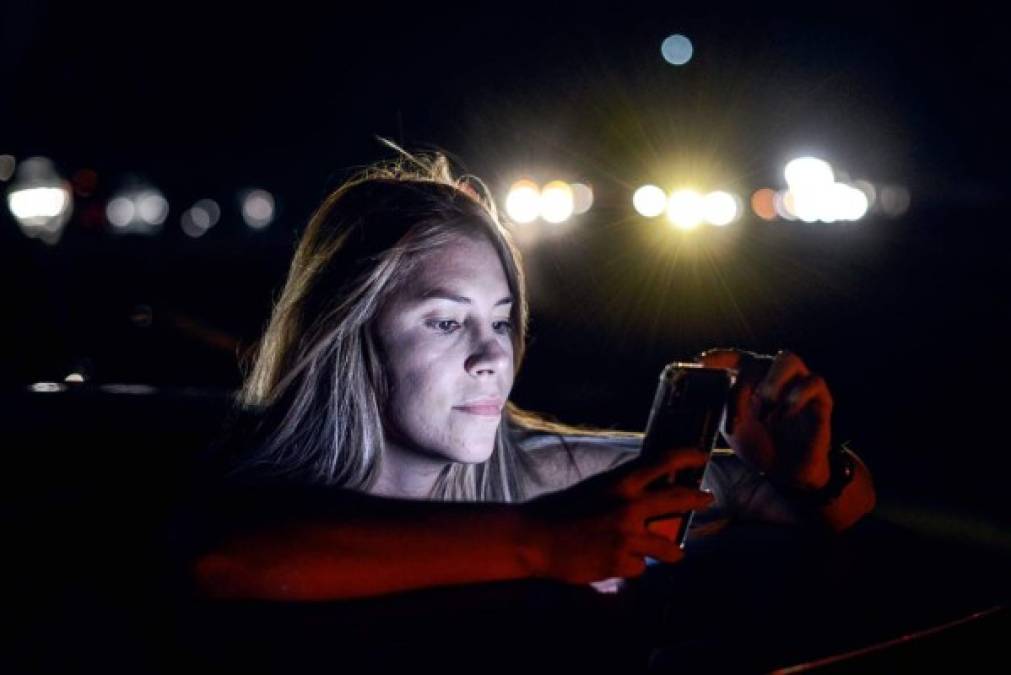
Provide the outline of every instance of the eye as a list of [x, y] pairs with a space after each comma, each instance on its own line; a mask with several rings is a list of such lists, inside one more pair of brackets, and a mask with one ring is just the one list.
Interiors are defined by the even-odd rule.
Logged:
[[512, 321], [508, 320], [502, 320], [504, 321], [499, 321], [494, 324], [496, 330], [504, 333], [508, 333], [512, 332], [513, 328]]
[[454, 320], [433, 320], [426, 323], [431, 327], [443, 333], [449, 334], [454, 332], [460, 327], [460, 323]]

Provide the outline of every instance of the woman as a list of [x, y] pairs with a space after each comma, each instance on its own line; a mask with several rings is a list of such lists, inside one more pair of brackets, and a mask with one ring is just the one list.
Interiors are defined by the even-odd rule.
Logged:
[[[370, 595], [429, 586], [538, 576], [577, 583], [641, 574], [645, 556], [672, 563], [682, 558], [681, 548], [644, 527], [650, 517], [718, 506], [713, 512], [787, 520], [809, 519], [842, 531], [873, 508], [874, 493], [868, 469], [851, 454], [848, 481], [832, 476], [829, 447], [831, 398], [826, 385], [793, 354], [779, 353], [765, 373], [743, 352], [713, 351], [702, 356], [707, 365], [738, 368], [742, 374], [734, 391], [732, 452], [713, 459], [702, 491], [654, 484], [680, 470], [701, 467], [705, 457], [695, 449], [677, 448], [645, 461], [636, 457], [641, 435], [566, 426], [519, 408], [507, 400], [523, 358], [528, 314], [520, 256], [480, 180], [451, 176], [445, 157], [414, 158], [405, 154], [401, 162], [373, 167], [331, 193], [310, 220], [242, 391], [238, 418], [223, 451], [228, 488], [213, 487], [222, 524], [204, 543], [194, 570], [200, 587], [212, 596], [284, 599], [323, 599]], [[829, 482], [829, 499], [805, 510], [796, 506]]]

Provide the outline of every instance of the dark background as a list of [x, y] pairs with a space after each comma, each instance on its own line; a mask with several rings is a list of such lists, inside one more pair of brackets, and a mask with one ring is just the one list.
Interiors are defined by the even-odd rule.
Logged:
[[[596, 205], [566, 230], [525, 251], [533, 320], [527, 361], [514, 390], [514, 401], [571, 422], [642, 429], [662, 364], [714, 346], [794, 350], [828, 380], [836, 399], [835, 435], [851, 442], [877, 475], [883, 515], [959, 539], [967, 536], [1007, 552], [1004, 423], [1008, 366], [1007, 198], [1009, 133], [1004, 104], [1010, 61], [999, 17], [964, 7], [940, 14], [847, 8], [830, 15], [698, 5], [426, 5], [315, 9], [249, 4], [229, 10], [157, 2], [111, 7], [87, 3], [15, 2], [3, 4], [0, 55], [0, 153], [50, 156], [65, 176], [86, 167], [99, 175], [94, 196], [79, 199], [61, 242], [53, 248], [23, 236], [7, 210], [0, 217], [0, 266], [5, 304], [3, 378], [12, 429], [60, 426], [37, 400], [65, 394], [25, 394], [27, 385], [86, 368], [89, 389], [100, 383], [145, 383], [159, 387], [146, 415], [125, 419], [115, 395], [101, 395], [93, 425], [133, 423], [139, 435], [184, 427], [198, 436], [212, 430], [240, 376], [233, 348], [216, 348], [206, 335], [232, 336], [241, 348], [255, 341], [283, 280], [297, 234], [320, 199], [355, 167], [389, 156], [377, 134], [412, 149], [443, 148], [466, 170], [486, 179], [500, 201], [514, 178], [582, 180], [595, 188]], [[912, 195], [910, 211], [896, 219], [874, 213], [856, 224], [767, 223], [749, 215], [727, 229], [679, 234], [633, 214], [630, 195], [639, 184], [687, 181], [749, 193], [762, 186], [781, 187], [783, 163], [810, 152], [875, 183], [905, 185]], [[113, 237], [95, 216], [119, 187], [139, 177], [163, 190], [171, 209], [163, 231], [156, 237]], [[269, 189], [278, 201], [278, 216], [270, 228], [255, 233], [242, 223], [234, 195], [247, 186]], [[207, 196], [222, 205], [222, 221], [201, 239], [189, 239], [178, 229], [181, 210]], [[693, 61], [677, 69], [660, 59], [659, 42], [674, 31], [688, 35], [696, 45]], [[151, 476], [164, 460], [141, 444], [133, 448], [137, 471]], [[94, 447], [73, 457], [83, 470], [107, 466]], [[37, 446], [12, 451], [49, 463], [52, 453]], [[152, 308], [149, 327], [130, 320], [141, 304]]]

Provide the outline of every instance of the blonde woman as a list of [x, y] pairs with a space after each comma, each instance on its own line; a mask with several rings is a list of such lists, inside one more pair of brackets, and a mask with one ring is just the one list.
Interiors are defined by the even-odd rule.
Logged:
[[398, 162], [374, 166], [328, 195], [307, 226], [241, 392], [237, 418], [217, 455], [224, 479], [207, 487], [207, 532], [192, 566], [200, 590], [213, 597], [308, 600], [368, 596], [422, 587], [535, 577], [580, 583], [635, 576], [644, 570], [644, 557], [677, 563], [684, 551], [644, 527], [650, 517], [700, 510], [700, 526], [712, 529], [734, 516], [790, 521], [808, 520], [839, 532], [874, 508], [874, 491], [868, 468], [849, 452], [847, 474], [840, 479], [829, 448], [831, 394], [795, 354], [779, 353], [768, 370], [749, 379], [747, 355], [728, 350], [706, 353], [706, 363], [743, 369], [734, 397], [735, 422], [729, 450], [713, 457], [701, 491], [656, 484], [684, 469], [701, 467], [705, 457], [693, 448], [674, 448], [646, 462], [637, 455], [642, 435], [567, 426], [518, 408], [508, 399], [524, 354], [528, 309], [520, 256], [480, 180], [453, 177], [444, 156], [414, 157], [402, 152]]

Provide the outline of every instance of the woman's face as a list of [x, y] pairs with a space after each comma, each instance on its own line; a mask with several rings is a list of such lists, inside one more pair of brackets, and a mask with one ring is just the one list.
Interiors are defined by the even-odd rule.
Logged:
[[387, 443], [395, 457], [429, 460], [475, 463], [485, 461], [491, 454], [503, 406], [510, 393], [513, 381], [513, 350], [510, 312], [513, 300], [500, 259], [488, 240], [462, 237], [450, 245], [424, 255], [410, 281], [389, 301], [377, 319], [377, 334], [386, 355], [391, 387], [387, 418], [393, 429], [387, 435]]

